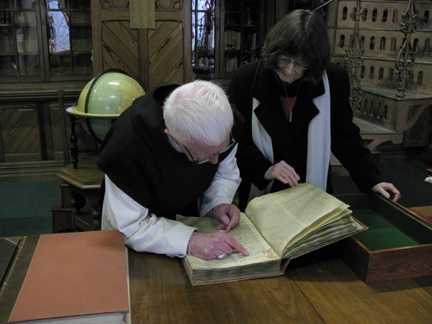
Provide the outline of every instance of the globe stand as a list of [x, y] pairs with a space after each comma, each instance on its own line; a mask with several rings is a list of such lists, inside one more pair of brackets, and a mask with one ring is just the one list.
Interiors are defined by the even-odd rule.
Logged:
[[[94, 150], [88, 150], [90, 149], [83, 150], [79, 150], [78, 144], [78, 137], [76, 131], [76, 120], [77, 116], [73, 115], [72, 113], [68, 112], [70, 121], [71, 132], [70, 141], [70, 161], [73, 165], [75, 170], [76, 169], [78, 168], [79, 157], [79, 153], [82, 152], [89, 153], [93, 152], [94, 153], [98, 153], [98, 149]], [[96, 143], [100, 144], [102, 141], [96, 136], [92, 130], [90, 125], [88, 123], [88, 128], [90, 131], [89, 133], [96, 142]], [[113, 117], [107, 117], [113, 121], [116, 120], [111, 118]], [[99, 119], [103, 119], [103, 117], [98, 117]]]
[[[99, 169], [94, 161], [82, 161], [78, 169], [71, 164], [61, 168], [57, 176], [67, 184], [70, 191], [70, 196], [71, 206], [70, 215], [74, 231], [83, 230], [100, 230], [101, 226], [100, 194], [100, 190], [104, 175], [104, 173]], [[87, 204], [86, 199], [88, 199], [89, 204]]]
[[[70, 144], [70, 164], [61, 169], [57, 176], [64, 180], [70, 190], [70, 196], [72, 208], [70, 213], [73, 226], [75, 230], [101, 230], [101, 220], [100, 191], [104, 174], [98, 167], [95, 159], [79, 161], [79, 152], [92, 152], [92, 150], [79, 150], [78, 145], [78, 139], [76, 126], [78, 117], [84, 129], [99, 145], [113, 123], [125, 109], [129, 107], [135, 99], [146, 93], [139, 84], [122, 71], [117, 69], [109, 69], [101, 73], [90, 81], [83, 89], [76, 104], [66, 109], [69, 116], [71, 129]], [[98, 148], [94, 151], [98, 154]], [[78, 169], [78, 162], [81, 163]]]
[[[81, 230], [88, 231], [101, 229], [100, 191], [101, 185], [103, 180], [104, 174], [97, 166], [95, 159], [85, 159], [80, 162], [80, 166], [78, 169], [79, 155], [78, 138], [76, 130], [77, 116], [68, 112], [70, 123], [71, 132], [70, 139], [70, 164], [60, 169], [57, 176], [67, 184], [70, 192], [70, 200], [71, 206], [70, 215], [73, 229], [77, 231]], [[80, 152], [89, 152], [92, 150], [83, 150]]]
[[[104, 174], [97, 166], [95, 159], [86, 160], [80, 161], [80, 166], [78, 169], [79, 155], [80, 152], [93, 152], [93, 150], [79, 150], [78, 144], [78, 138], [76, 130], [77, 118], [84, 118], [81, 116], [76, 116], [71, 112], [67, 110], [69, 116], [71, 133], [70, 138], [70, 164], [65, 166], [59, 170], [57, 176], [65, 182], [70, 192], [70, 203], [71, 205], [70, 214], [73, 230], [77, 231], [82, 230], [86, 231], [101, 230], [101, 219], [100, 190], [104, 176]], [[92, 117], [94, 118], [109, 119], [113, 122], [117, 116], [110, 116], [106, 117]], [[98, 144], [102, 142], [93, 132], [89, 132]]]
[[69, 115], [70, 121], [71, 131], [71, 135], [70, 140], [71, 146], [70, 148], [71, 156], [70, 160], [73, 165], [74, 169], [77, 169], [78, 158], [79, 152], [77, 143], [78, 139], [76, 133], [76, 117], [73, 115]]

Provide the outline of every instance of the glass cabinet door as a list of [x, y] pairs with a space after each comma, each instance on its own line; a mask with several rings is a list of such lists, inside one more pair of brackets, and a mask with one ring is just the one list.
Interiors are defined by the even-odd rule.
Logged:
[[83, 80], [90, 79], [93, 70], [92, 63], [92, 41], [90, 0], [0, 0], [0, 82], [31, 82], [77, 80]]
[[7, 77], [16, 76], [17, 72], [15, 67], [17, 66], [15, 54], [16, 49], [14, 31], [12, 21], [12, 13], [9, 9], [9, 5], [4, 2], [0, 2], [0, 64], [0, 75], [3, 77]]
[[47, 74], [51, 80], [64, 80], [64, 76], [84, 75], [92, 73], [91, 50], [92, 50], [91, 35], [91, 20], [90, 1], [86, 0], [45, 0], [45, 5], [42, 13], [45, 17], [46, 21], [47, 41], [46, 45], [49, 61]]
[[40, 33], [38, 31], [38, 10], [33, 0], [13, 0], [0, 1], [0, 78], [7, 78], [9, 81], [11, 77], [33, 77], [32, 79], [40, 79], [41, 75], [41, 56], [39, 50]]
[[229, 79], [233, 71], [243, 65], [257, 60], [265, 32], [265, 0], [191, 0], [192, 26], [192, 66], [197, 78], [224, 79]]

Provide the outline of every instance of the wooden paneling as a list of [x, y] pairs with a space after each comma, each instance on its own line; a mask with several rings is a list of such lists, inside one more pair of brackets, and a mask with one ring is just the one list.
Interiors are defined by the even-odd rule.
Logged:
[[190, 0], [155, 1], [155, 29], [130, 29], [130, 9], [129, 2], [125, 0], [116, 2], [92, 0], [93, 57], [94, 67], [94, 76], [106, 69], [113, 68], [122, 69], [141, 84], [147, 93], [161, 82], [185, 83], [193, 80], [193, 74], [190, 61], [190, 51], [185, 49], [184, 42], [190, 28], [190, 22], [185, 20], [185, 12], [190, 6]]
[[0, 129], [2, 134], [3, 144], [3, 150], [1, 153], [0, 162], [23, 162], [35, 160], [40, 160], [41, 149], [39, 133], [38, 117], [39, 111], [38, 106], [34, 105], [24, 105], [20, 107], [7, 107], [0, 109]]
[[110, 21], [102, 23], [102, 61], [103, 70], [110, 68], [119, 68], [123, 70], [136, 80], [139, 80], [138, 40], [138, 32], [129, 28], [129, 21]]
[[[45, 97], [17, 96], [13, 100], [5, 101], [0, 101], [0, 182], [23, 180], [28, 181], [40, 179], [44, 180], [49, 179], [58, 180], [55, 175], [60, 167], [69, 162], [69, 156], [63, 152], [63, 141], [69, 144], [70, 133], [69, 118], [65, 117], [66, 135], [63, 128], [58, 98], [52, 96], [52, 93], [45, 93]], [[78, 122], [77, 129], [78, 144], [80, 151], [80, 159], [93, 154], [97, 148], [96, 143]], [[78, 93], [67, 93], [64, 102], [64, 107], [69, 107], [76, 101]], [[66, 147], [67, 153], [70, 147]]]
[[150, 65], [148, 74], [150, 82], [149, 81], [150, 90], [162, 82], [168, 82], [183, 83], [183, 43], [182, 24], [178, 22], [157, 22], [156, 27], [154, 31], [149, 31], [148, 46], [149, 57]]
[[[64, 158], [63, 151], [63, 142], [65, 136], [66, 138], [66, 143], [68, 146], [67, 150], [70, 151], [70, 133], [69, 120], [66, 120], [66, 136], [64, 132], [62, 125], [62, 121], [60, 112], [58, 102], [51, 102], [47, 111], [47, 114], [45, 114], [45, 124], [51, 126], [45, 130], [47, 140], [47, 154], [49, 160], [61, 160]], [[69, 107], [73, 105], [74, 101], [65, 101], [64, 103], [65, 107]], [[79, 142], [81, 148], [86, 148], [84, 144], [82, 144], [82, 140], [80, 135]], [[87, 133], [79, 128], [80, 134], [84, 134], [88, 137]], [[68, 161], [65, 162], [69, 163]]]
[[46, 118], [47, 123], [52, 126], [46, 131], [47, 135], [47, 152], [49, 160], [61, 160], [63, 157], [63, 136], [64, 138], [62, 123], [63, 122], [60, 118], [59, 108], [57, 102], [49, 105], [48, 113], [45, 118]]
[[[0, 163], [28, 162], [47, 161], [58, 161], [63, 159], [63, 137], [65, 136], [62, 129], [58, 103], [46, 101], [38, 101], [31, 103], [17, 103], [3, 104], [0, 108], [0, 130], [1, 134], [0, 138], [1, 142], [0, 147]], [[68, 106], [73, 105], [73, 101], [67, 101], [64, 103]]]

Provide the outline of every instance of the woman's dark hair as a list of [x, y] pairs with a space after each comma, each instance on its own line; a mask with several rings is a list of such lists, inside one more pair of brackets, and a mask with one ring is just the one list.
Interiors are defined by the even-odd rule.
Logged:
[[277, 71], [279, 68], [277, 58], [281, 55], [291, 58], [295, 58], [299, 57], [310, 67], [305, 71], [304, 80], [314, 83], [320, 82], [325, 69], [331, 60], [330, 47], [325, 23], [319, 14], [308, 10], [294, 10], [277, 23], [267, 34], [262, 52], [262, 56], [264, 63], [267, 67]]

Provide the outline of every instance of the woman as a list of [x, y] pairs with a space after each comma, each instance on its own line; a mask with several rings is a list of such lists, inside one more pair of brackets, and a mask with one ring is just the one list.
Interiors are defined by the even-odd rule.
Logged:
[[237, 155], [242, 181], [240, 188], [240, 209], [244, 209], [249, 200], [265, 193], [278, 191], [302, 182], [308, 182], [332, 194], [330, 162], [331, 151], [349, 172], [361, 192], [375, 191], [387, 198], [400, 199], [400, 193], [392, 184], [384, 182], [369, 150], [363, 146], [358, 127], [352, 122], [353, 116], [349, 100], [350, 87], [347, 73], [344, 68], [330, 62], [330, 48], [325, 24], [319, 14], [306, 10], [297, 10], [290, 13], [273, 27], [266, 37], [261, 60], [241, 67], [234, 72], [228, 89], [229, 98], [243, 114], [246, 120], [246, 129], [240, 141]]

